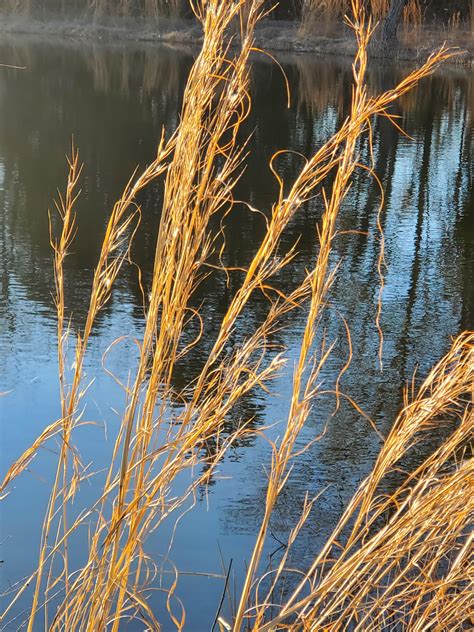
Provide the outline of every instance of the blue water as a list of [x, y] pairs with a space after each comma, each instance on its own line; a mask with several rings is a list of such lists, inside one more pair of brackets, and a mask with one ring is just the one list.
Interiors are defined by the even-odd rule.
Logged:
[[[59, 414], [52, 259], [49, 243], [47, 211], [58, 187], [63, 186], [72, 134], [85, 164], [78, 213], [79, 232], [67, 264], [67, 299], [73, 327], [82, 327], [92, 275], [108, 213], [134, 168], [151, 160], [163, 125], [170, 133], [177, 125], [184, 85], [195, 54], [161, 47], [49, 43], [18, 37], [0, 42], [0, 62], [24, 66], [26, 70], [0, 69], [0, 392], [1, 474]], [[360, 231], [338, 238], [334, 260], [342, 256], [342, 266], [331, 292], [331, 306], [325, 324], [329, 338], [340, 341], [323, 377], [329, 385], [348, 355], [342, 315], [350, 322], [355, 358], [341, 385], [375, 421], [381, 433], [386, 433], [401, 405], [403, 389], [417, 369], [417, 383], [448, 348], [452, 337], [473, 325], [474, 219], [471, 153], [474, 84], [471, 72], [445, 67], [395, 107], [401, 124], [413, 139], [402, 137], [385, 119], [374, 121], [374, 167], [387, 192], [382, 220], [386, 243], [386, 262], [382, 322], [385, 337], [382, 372], [377, 359], [379, 340], [375, 322], [379, 283], [376, 267], [379, 245], [375, 219], [381, 196], [363, 171], [357, 175], [341, 215], [341, 231]], [[197, 495], [194, 509], [180, 521], [169, 556], [181, 573], [177, 592], [187, 608], [187, 630], [210, 630], [223, 587], [224, 570], [233, 559], [232, 590], [238, 591], [262, 513], [270, 449], [256, 433], [231, 449], [208, 489]], [[252, 137], [247, 168], [235, 196], [268, 213], [278, 188], [267, 164], [274, 151], [288, 147], [309, 156], [339, 127], [350, 105], [350, 61], [289, 55], [281, 60], [291, 85], [292, 103], [288, 109], [281, 70], [264, 58], [254, 59], [252, 82], [254, 110], [245, 127]], [[312, 496], [325, 489], [295, 550], [293, 564], [303, 568], [317, 551], [377, 454], [381, 442], [368, 423], [350, 406], [343, 404], [322, 438], [298, 461], [275, 513], [264, 559], [269, 565], [292, 525], [306, 491]], [[94, 501], [116, 432], [124, 395], [102, 368], [103, 351], [119, 336], [128, 336], [107, 358], [108, 368], [125, 378], [144, 324], [135, 266], [125, 267], [111, 300], [98, 320], [84, 369], [91, 384], [85, 402], [84, 422], [74, 438], [84, 460], [96, 474], [83, 484], [75, 511]], [[12, 588], [35, 569], [42, 521], [53, 476], [57, 444], [53, 441], [41, 450], [1, 504], [1, 590], [7, 605]], [[272, 386], [270, 393], [252, 393], [228, 419], [229, 430], [241, 419], [251, 419], [254, 429], [270, 424], [269, 437], [280, 435], [291, 389], [291, 364], [297, 356], [305, 313], [299, 313], [276, 340], [286, 348], [290, 366]], [[205, 282], [196, 301], [204, 300], [206, 329], [202, 344], [175, 377], [177, 390], [194, 378], [239, 279], [234, 275], [228, 288], [223, 277], [216, 274]], [[278, 283], [285, 291], [294, 286], [316, 254], [316, 223], [321, 214], [321, 199], [316, 198], [293, 221], [284, 243], [288, 246], [300, 237], [298, 258], [279, 276]], [[261, 218], [239, 206], [227, 221], [227, 265], [244, 265], [257, 247], [264, 228]], [[149, 283], [160, 211], [161, 187], [156, 184], [142, 195], [143, 217], [132, 255]], [[373, 91], [388, 88], [409, 71], [402, 66], [375, 64], [369, 71], [369, 84]], [[335, 406], [332, 397], [318, 399], [301, 443], [319, 434]], [[27, 592], [0, 626], [11, 631], [23, 625], [31, 595]], [[158, 562], [167, 550], [172, 524], [150, 537], [147, 550]], [[241, 321], [242, 332], [253, 328], [267, 308], [264, 299], [255, 299]], [[279, 160], [278, 169], [290, 183], [303, 162], [290, 153]], [[71, 556], [73, 566], [84, 560], [85, 529], [76, 536]], [[156, 608], [165, 630], [173, 628], [157, 596]], [[361, 161], [367, 163], [369, 147], [361, 143]], [[126, 630], [143, 629], [143, 624], [127, 622]], [[223, 614], [229, 618], [232, 606], [225, 600]], [[163, 573], [164, 586], [172, 575]]]

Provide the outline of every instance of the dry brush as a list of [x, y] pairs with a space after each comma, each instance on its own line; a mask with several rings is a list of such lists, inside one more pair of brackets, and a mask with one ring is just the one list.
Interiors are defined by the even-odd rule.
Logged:
[[[72, 148], [66, 192], [56, 203], [62, 230], [51, 232], [55, 272], [61, 415], [11, 467], [0, 489], [4, 495], [47, 440], [60, 436], [61, 444], [54, 483], [46, 512], [37, 568], [19, 589], [0, 620], [6, 622], [17, 600], [34, 586], [27, 628], [33, 630], [40, 619], [47, 630], [118, 630], [125, 616], [139, 617], [149, 629], [162, 629], [147, 597], [156, 580], [156, 566], [146, 552], [147, 536], [168, 521], [176, 524], [234, 441], [248, 431], [245, 422], [231, 435], [223, 433], [225, 419], [241, 399], [279, 374], [286, 362], [285, 350], [275, 350], [271, 338], [294, 310], [306, 315], [299, 356], [293, 372], [293, 388], [288, 417], [272, 450], [264, 513], [232, 623], [232, 630], [340, 629], [459, 629], [468, 618], [472, 504], [472, 463], [467, 448], [472, 433], [473, 335], [463, 334], [396, 418], [371, 474], [358, 490], [329, 539], [275, 613], [271, 597], [286, 572], [287, 557], [314, 504], [308, 501], [289, 536], [287, 550], [270, 578], [262, 570], [262, 556], [272, 514], [301, 449], [297, 440], [322, 390], [320, 374], [334, 346], [320, 333], [337, 267], [330, 263], [339, 217], [359, 163], [358, 142], [363, 135], [370, 137], [373, 116], [386, 116], [397, 124], [387, 109], [451, 54], [443, 48], [387, 93], [369, 97], [365, 78], [368, 45], [374, 27], [357, 0], [353, 0], [348, 23], [357, 35], [358, 51], [353, 67], [352, 109], [338, 132], [307, 160], [293, 183], [280, 183], [280, 192], [266, 220], [266, 232], [229, 305], [198, 377], [177, 394], [172, 382], [178, 363], [202, 340], [204, 323], [198, 309], [191, 307], [194, 292], [225, 244], [217, 226], [234, 208], [233, 190], [245, 163], [247, 145], [241, 138], [241, 126], [250, 109], [249, 59], [254, 47], [254, 29], [264, 12], [262, 0], [195, 0], [191, 5], [204, 30], [204, 43], [189, 76], [178, 130], [168, 138], [164, 132], [154, 160], [141, 175], [134, 174], [111, 213], [93, 280], [87, 321], [82, 332], [71, 332], [65, 316], [64, 261], [75, 232], [75, 211], [81, 168], [78, 151]], [[74, 446], [74, 431], [81, 422], [82, 402], [87, 388], [83, 363], [98, 313], [109, 300], [139, 224], [138, 193], [153, 180], [163, 177], [165, 190], [151, 286], [135, 373], [124, 387], [126, 402], [107, 473], [94, 504], [71, 519], [69, 509], [83, 478], [88, 475]], [[286, 295], [272, 286], [273, 277], [294, 259], [295, 249], [281, 254], [282, 237], [294, 217], [316, 193], [324, 198], [324, 215], [315, 230], [320, 246], [303, 282]], [[450, 437], [416, 471], [407, 473], [394, 492], [382, 494], [383, 482], [398, 469], [400, 460], [428, 431], [450, 420]], [[267, 317], [252, 331], [243, 332], [239, 345], [228, 345], [254, 293], [264, 293], [268, 300]], [[71, 568], [67, 544], [83, 524], [88, 525], [87, 560], [80, 568]], [[169, 615], [178, 629], [185, 628], [186, 608], [175, 596], [178, 573], [166, 600]], [[74, 348], [72, 379], [66, 379], [67, 345]], [[189, 473], [187, 486], [176, 496], [174, 483], [185, 472]], [[337, 406], [342, 394], [339, 378], [331, 388]], [[230, 47], [236, 23], [240, 24], [239, 46]], [[383, 239], [378, 270], [383, 270]], [[189, 329], [198, 334], [189, 342]]]

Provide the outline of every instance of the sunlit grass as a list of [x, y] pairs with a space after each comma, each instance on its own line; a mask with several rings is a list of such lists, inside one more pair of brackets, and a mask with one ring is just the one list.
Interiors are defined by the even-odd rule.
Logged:
[[[204, 42], [187, 81], [179, 127], [169, 138], [164, 132], [154, 160], [141, 175], [134, 174], [111, 213], [94, 275], [85, 329], [73, 333], [65, 317], [64, 262], [76, 230], [75, 203], [79, 194], [81, 166], [78, 150], [71, 151], [66, 192], [56, 203], [61, 226], [58, 234], [51, 228], [55, 275], [61, 415], [10, 468], [0, 489], [7, 494], [13, 480], [25, 470], [41, 445], [53, 437], [62, 437], [55, 478], [45, 517], [37, 568], [21, 586], [0, 620], [6, 621], [17, 600], [34, 586], [27, 629], [117, 631], [126, 617], [138, 617], [148, 629], [162, 629], [148, 598], [157, 570], [146, 551], [146, 538], [168, 521], [176, 524], [230, 447], [247, 430], [247, 419], [230, 435], [223, 432], [225, 418], [248, 393], [267, 386], [288, 361], [284, 350], [274, 351], [272, 336], [295, 311], [305, 315], [288, 416], [271, 451], [264, 512], [231, 623], [233, 630], [340, 629], [378, 630], [400, 625], [409, 630], [454, 629], [468, 617], [469, 517], [473, 500], [468, 491], [473, 461], [464, 449], [472, 432], [473, 335], [463, 334], [417, 392], [409, 395], [384, 444], [373, 470], [356, 493], [330, 538], [280, 604], [272, 603], [294, 543], [317, 500], [308, 500], [295, 520], [280, 565], [269, 575], [262, 571], [262, 556], [272, 514], [302, 449], [297, 440], [322, 392], [322, 371], [335, 346], [322, 332], [322, 319], [330, 301], [330, 288], [338, 270], [331, 258], [339, 230], [338, 220], [359, 163], [358, 140], [365, 134], [371, 140], [373, 116], [386, 116], [396, 125], [387, 108], [451, 55], [443, 48], [391, 90], [370, 97], [366, 85], [367, 48], [374, 28], [356, 0], [347, 21], [357, 37], [358, 51], [353, 66], [352, 109], [338, 132], [307, 159], [293, 183], [283, 183], [271, 163], [281, 189], [266, 220], [266, 232], [226, 311], [210, 350], [206, 352], [199, 375], [177, 394], [172, 385], [177, 366], [205, 335], [203, 314], [191, 306], [194, 292], [225, 247], [215, 217], [222, 223], [234, 207], [233, 191], [245, 163], [247, 147], [239, 132], [250, 110], [249, 57], [253, 49], [255, 27], [263, 13], [263, 0], [209, 0], [191, 5], [204, 29]], [[74, 446], [74, 431], [81, 422], [82, 405], [87, 387], [83, 364], [98, 314], [108, 302], [139, 226], [138, 192], [158, 178], [163, 178], [165, 190], [151, 285], [136, 370], [124, 389], [126, 401], [107, 474], [93, 505], [71, 519], [69, 509], [83, 478], [88, 475]], [[316, 193], [322, 195], [325, 213], [314, 230], [320, 244], [314, 261], [308, 261], [306, 278], [286, 296], [272, 286], [272, 277], [292, 263], [296, 249], [282, 254], [282, 238], [292, 220]], [[401, 458], [429, 431], [453, 418], [457, 420], [446, 442], [388, 496], [381, 493], [383, 481], [397, 469]], [[229, 345], [243, 312], [256, 293], [266, 295], [269, 307], [261, 325], [242, 333], [240, 344]], [[78, 569], [71, 566], [68, 544], [81, 525], [89, 525], [84, 541], [88, 560]], [[178, 630], [185, 628], [186, 607], [177, 598], [178, 571], [166, 598], [168, 613]], [[351, 357], [338, 378], [323, 390], [333, 394], [336, 408], [345, 396], [339, 383]], [[238, 20], [242, 28], [239, 48], [231, 48], [229, 38]], [[191, 476], [182, 493], [175, 495], [176, 481], [185, 471]], [[68, 362], [66, 344], [75, 351], [71, 378], [65, 369]], [[383, 239], [380, 233], [379, 279], [383, 286]], [[363, 166], [379, 187], [370, 164]], [[189, 343], [189, 329], [199, 332]], [[350, 325], [345, 324], [350, 351]], [[374, 323], [382, 337], [378, 316]], [[362, 415], [359, 403], [349, 400]]]

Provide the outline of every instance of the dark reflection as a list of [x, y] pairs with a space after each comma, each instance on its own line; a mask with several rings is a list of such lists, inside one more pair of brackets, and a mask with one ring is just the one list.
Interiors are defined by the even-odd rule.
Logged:
[[[368, 231], [369, 235], [344, 237], [338, 243], [338, 254], [345, 259], [333, 290], [334, 305], [350, 322], [355, 361], [343, 379], [344, 390], [363, 406], [385, 435], [401, 405], [403, 389], [417, 368], [417, 384], [447, 348], [450, 338], [462, 330], [473, 327], [473, 231], [471, 151], [472, 141], [472, 75], [450, 69], [440, 71], [399, 103], [392, 112], [413, 140], [402, 137], [385, 118], [374, 122], [374, 152], [375, 170], [385, 189], [385, 206], [382, 221], [386, 242], [386, 282], [382, 323], [385, 335], [383, 373], [377, 366], [377, 337], [374, 325], [375, 307], [379, 285], [376, 268], [379, 251], [376, 238], [375, 213], [380, 200], [379, 190], [362, 174], [356, 181], [341, 220], [342, 228]], [[380, 444], [369, 425], [345, 402], [329, 424], [325, 437], [297, 464], [273, 519], [273, 529], [283, 537], [295, 520], [295, 509], [307, 490], [315, 493], [328, 486], [302, 536], [293, 566], [298, 568], [318, 550], [348, 502], [357, 484], [370, 469]], [[336, 68], [299, 58], [296, 63], [299, 71], [299, 109], [295, 113], [291, 147], [307, 153], [311, 135], [316, 146], [340, 124], [347, 112], [349, 95], [349, 70], [345, 63]], [[260, 490], [249, 493], [244, 504], [240, 499], [231, 505], [231, 518], [245, 530], [258, 524], [263, 508], [266, 482], [255, 466], [248, 480], [261, 480]], [[379, 92], [392, 86], [407, 72], [402, 67], [369, 69], [370, 90]], [[304, 441], [319, 433], [334, 407], [334, 401], [322, 398], [315, 406], [312, 428], [306, 430]], [[413, 467], [443, 438], [442, 430], [407, 459], [407, 468]], [[321, 213], [317, 200], [294, 231], [311, 232], [311, 222]], [[335, 315], [327, 324], [331, 338], [345, 339], [343, 325]], [[327, 371], [329, 385], [337, 368], [342, 366], [344, 352], [340, 349]], [[362, 163], [369, 163], [368, 146], [361, 146]], [[289, 392], [288, 382], [280, 387]]]
[[[65, 158], [73, 137], [85, 165], [82, 183], [83, 194], [77, 207], [79, 234], [68, 262], [70, 302], [80, 323], [85, 307], [92, 269], [97, 258], [106, 220], [113, 205], [134, 169], [152, 158], [163, 125], [170, 134], [176, 126], [180, 100], [192, 58], [166, 49], [161, 49], [157, 56], [153, 50], [135, 50], [62, 47], [60, 54], [53, 46], [33, 45], [26, 47], [3, 46], [0, 56], [27, 67], [24, 71], [7, 70], [0, 78], [2, 167], [8, 194], [2, 209], [5, 237], [15, 245], [6, 249], [7, 267], [17, 272], [30, 296], [51, 308], [52, 275], [47, 213], [58, 188], [64, 186], [66, 173]], [[142, 200], [147, 213], [140, 234], [136, 252], [142, 253], [144, 262], [150, 259], [160, 210], [158, 186], [147, 190]], [[162, 87], [158, 94], [153, 88], [156, 84]]]
[[[135, 167], [151, 161], [163, 126], [168, 134], [175, 129], [186, 80], [194, 55], [162, 47], [113, 47], [4, 40], [0, 47], [0, 62], [27, 66], [27, 70], [0, 69], [0, 243], [2, 293], [0, 299], [0, 352], [4, 369], [0, 391], [48, 369], [38, 396], [40, 405], [22, 403], [22, 431], [1, 451], [4, 468], [37, 433], [29, 417], [49, 422], [51, 394], [55, 373], [54, 311], [51, 294], [54, 283], [46, 210], [66, 176], [65, 159], [73, 136], [85, 164], [81, 197], [77, 206], [79, 233], [67, 263], [68, 302], [75, 326], [80, 326], [86, 312], [91, 278], [108, 214]], [[375, 170], [385, 189], [385, 207], [381, 218], [386, 240], [386, 267], [382, 323], [385, 335], [383, 373], [377, 363], [378, 335], [374, 324], [379, 287], [377, 268], [379, 249], [376, 215], [381, 193], [364, 171], [358, 172], [340, 220], [341, 231], [361, 231], [338, 239], [333, 259], [344, 258], [331, 295], [332, 304], [324, 322], [329, 338], [340, 340], [323, 376], [328, 387], [347, 358], [343, 317], [349, 321], [355, 358], [341, 385], [386, 433], [401, 404], [401, 392], [417, 366], [420, 379], [448, 347], [450, 337], [474, 324], [474, 213], [471, 157], [473, 76], [458, 69], [443, 69], [396, 105], [392, 112], [413, 140], [402, 137], [385, 118], [373, 121]], [[247, 168], [236, 190], [236, 196], [268, 214], [278, 189], [267, 164], [274, 152], [285, 147], [309, 156], [338, 128], [349, 110], [351, 94], [350, 61], [292, 57], [281, 59], [293, 92], [290, 109], [280, 69], [264, 58], [256, 57], [252, 72], [254, 110], [244, 129], [252, 138]], [[370, 425], [344, 400], [322, 439], [297, 464], [274, 517], [272, 529], [284, 537], [306, 490], [315, 494], [329, 484], [306, 531], [298, 562], [312, 556], [339, 516], [357, 484], [371, 466], [380, 444]], [[236, 537], [233, 554], [244, 560], [249, 554], [236, 534], [254, 533], [263, 507], [266, 481], [261, 465], [269, 462], [268, 447], [251, 434], [232, 450], [227, 468], [240, 476], [220, 500], [213, 529]], [[174, 387], [179, 393], [196, 375], [241, 276], [214, 273], [202, 285], [193, 300], [203, 307], [205, 336], [174, 376]], [[139, 336], [143, 318], [143, 304], [135, 266], [125, 267], [113, 296], [97, 323], [96, 334], [101, 342], [125, 333]], [[299, 239], [299, 257], [275, 282], [287, 291], [297, 283], [316, 254], [316, 224], [323, 207], [317, 197], [294, 219], [282, 249]], [[277, 398], [253, 392], [226, 421], [228, 430], [251, 418], [253, 428], [282, 421], [287, 411], [292, 377], [288, 372], [271, 387]], [[265, 230], [262, 218], [241, 206], [227, 219], [225, 264], [235, 267], [247, 264]], [[142, 268], [145, 290], [149, 285], [161, 206], [162, 182], [142, 193], [142, 221], [133, 246], [133, 260]], [[408, 72], [404, 67], [377, 64], [369, 70], [369, 87], [374, 93], [391, 87]], [[334, 409], [334, 399], [326, 396], [318, 400], [302, 442], [318, 435]], [[304, 316], [301, 312], [271, 341], [288, 347], [291, 360], [296, 357]], [[268, 307], [263, 297], [256, 297], [243, 316], [235, 343], [262, 321]], [[302, 164], [302, 158], [288, 152], [277, 160], [278, 171], [291, 183]], [[360, 144], [361, 163], [369, 164], [370, 148], [365, 139]], [[94, 397], [108, 401], [107, 385]], [[185, 335], [191, 340], [197, 329], [192, 323]], [[95, 369], [101, 365], [98, 351]]]

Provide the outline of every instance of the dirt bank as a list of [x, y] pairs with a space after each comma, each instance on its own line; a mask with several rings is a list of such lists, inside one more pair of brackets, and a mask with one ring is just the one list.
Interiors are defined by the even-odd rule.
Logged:
[[[93, 22], [78, 18], [66, 20], [55, 17], [40, 20], [22, 16], [0, 15], [0, 33], [40, 35], [49, 38], [57, 37], [77, 40], [153, 42], [191, 46], [199, 46], [202, 41], [202, 31], [199, 24], [192, 21], [164, 19], [152, 24], [136, 19], [108, 19], [100, 22]], [[328, 25], [322, 26], [319, 32], [310, 32], [298, 23], [269, 20], [261, 23], [257, 28], [256, 37], [256, 45], [264, 50], [279, 52], [310, 53], [353, 56], [356, 48], [354, 39], [350, 30], [341, 26]], [[389, 54], [392, 59], [419, 61], [424, 59], [445, 42], [460, 49], [460, 53], [452, 62], [470, 67], [474, 66], [474, 41], [470, 30], [459, 29], [450, 32], [444, 28], [428, 28], [402, 29], [399, 37], [400, 43], [396, 50], [390, 50]], [[373, 56], [388, 56], [375, 45], [371, 51]]]

